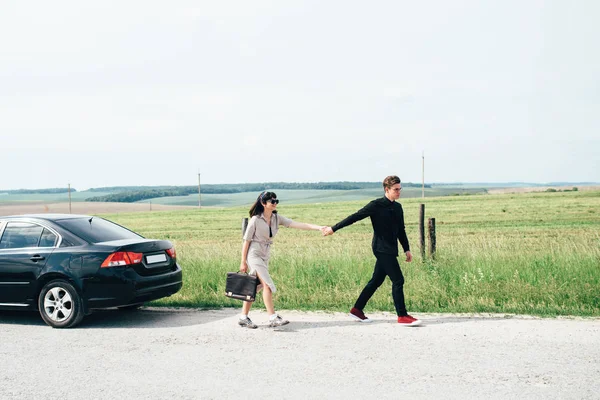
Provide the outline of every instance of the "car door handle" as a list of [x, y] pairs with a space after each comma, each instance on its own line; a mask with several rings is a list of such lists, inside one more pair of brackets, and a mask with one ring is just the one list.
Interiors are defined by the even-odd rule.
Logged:
[[35, 255], [30, 258], [30, 260], [32, 260], [34, 262], [40, 261], [45, 259], [45, 257], [44, 256], [36, 255]]

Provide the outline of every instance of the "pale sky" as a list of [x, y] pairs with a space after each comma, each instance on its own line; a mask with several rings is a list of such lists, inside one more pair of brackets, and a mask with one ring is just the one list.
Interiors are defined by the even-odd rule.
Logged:
[[111, 1], [1, 2], [0, 17], [0, 189], [66, 187], [68, 183], [80, 191], [90, 187], [126, 185], [195, 185], [200, 171], [203, 183], [353, 181], [377, 181], [395, 173], [405, 182], [421, 182], [421, 154], [425, 151], [425, 182], [507, 182], [600, 181], [600, 2], [596, 1], [274, 1]]

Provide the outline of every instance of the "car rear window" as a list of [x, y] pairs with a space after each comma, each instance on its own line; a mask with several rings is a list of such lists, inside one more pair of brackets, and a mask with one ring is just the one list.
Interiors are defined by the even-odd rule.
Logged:
[[115, 240], [130, 239], [138, 239], [143, 237], [119, 225], [98, 217], [92, 217], [90, 218], [77, 218], [60, 220], [55, 222], [89, 243], [96, 243]]

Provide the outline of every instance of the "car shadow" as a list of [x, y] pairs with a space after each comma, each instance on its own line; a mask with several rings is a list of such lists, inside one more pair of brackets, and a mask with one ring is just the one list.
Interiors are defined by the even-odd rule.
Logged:
[[46, 325], [37, 311], [12, 311], [2, 310], [0, 313], [0, 324], [21, 325], [30, 325], [35, 326], [42, 325]]
[[240, 311], [233, 309], [205, 310], [197, 309], [181, 309], [149, 307], [143, 307], [137, 310], [124, 310], [114, 309], [96, 310], [91, 314], [85, 317], [82, 322], [77, 328], [82, 329], [132, 328], [165, 328], [191, 326], [200, 325], [217, 321], [234, 316]]
[[[122, 328], [165, 328], [191, 326], [209, 323], [234, 316], [240, 310], [232, 309], [206, 310], [196, 309], [177, 309], [169, 308], [143, 307], [137, 310], [126, 310], [114, 309], [94, 310], [93, 313], [83, 318], [82, 322], [72, 329], [99, 329]], [[0, 311], [0, 324], [41, 326], [46, 325], [38, 311]]]

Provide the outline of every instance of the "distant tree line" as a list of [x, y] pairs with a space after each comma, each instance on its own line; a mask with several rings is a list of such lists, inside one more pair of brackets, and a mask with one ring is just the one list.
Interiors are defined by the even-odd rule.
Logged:
[[561, 190], [559, 188], [558, 190], [554, 188], [550, 188], [546, 189], [546, 192], [565, 192], [578, 191], [578, 187], [574, 187], [571, 189], [565, 189]]
[[[87, 198], [86, 201], [95, 202], [127, 202], [125, 203], [135, 202], [148, 199], [161, 197], [180, 196], [186, 196], [195, 192], [186, 189], [180, 188], [176, 189], [152, 189], [136, 191], [129, 191], [101, 196]], [[195, 191], [197, 194], [197, 186]]]
[[[0, 190], [0, 193], [15, 194], [49, 194], [64, 193], [68, 193], [69, 189], [67, 188], [47, 188], [45, 189], [29, 189], [7, 190]], [[71, 192], [76, 192], [76, 189], [70, 188]]]
[[[382, 182], [327, 182], [305, 183], [269, 182], [268, 183], [222, 184], [206, 184], [201, 186], [201, 192], [204, 194], [228, 194], [248, 192], [258, 192], [266, 190], [275, 190], [279, 189], [288, 190], [352, 190], [363, 189], [382, 188]], [[106, 187], [89, 189], [89, 191], [96, 192], [117, 192], [108, 195], [92, 197], [85, 200], [87, 201], [106, 202], [135, 202], [160, 197], [185, 196], [198, 193], [198, 186], [156, 186], [152, 187], [144, 186]], [[421, 184], [409, 183], [402, 183], [403, 187], [421, 187]], [[430, 185], [425, 185], [425, 187], [430, 187]]]

